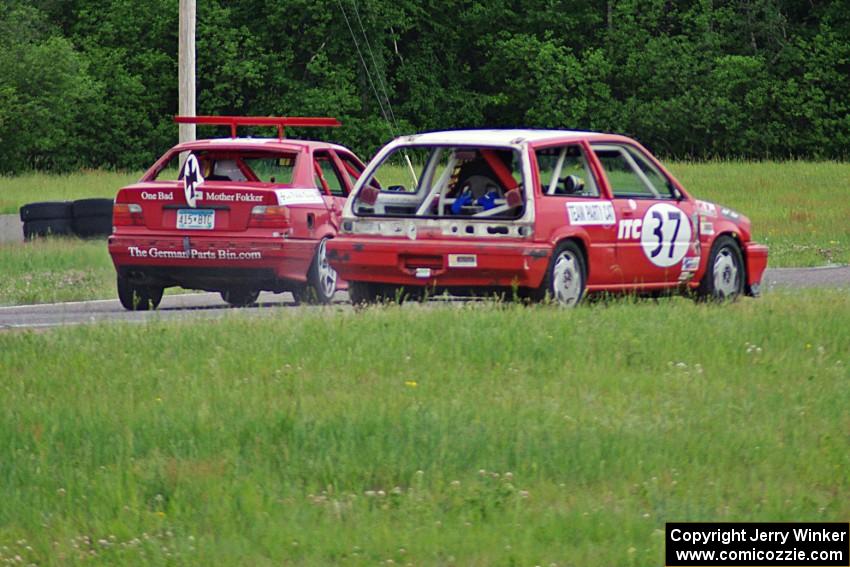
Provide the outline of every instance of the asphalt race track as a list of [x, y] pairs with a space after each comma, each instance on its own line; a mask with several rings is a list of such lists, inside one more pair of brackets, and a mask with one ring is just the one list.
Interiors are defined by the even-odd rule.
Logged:
[[[128, 312], [121, 307], [117, 299], [49, 304], [0, 307], [0, 330], [33, 329], [107, 321], [120, 321], [141, 322], [151, 320], [162, 321], [191, 318], [220, 318], [238, 311], [240, 315], [259, 316], [273, 316], [285, 309], [310, 310], [318, 307], [296, 305], [290, 293], [278, 294], [262, 293], [256, 306], [236, 310], [225, 304], [217, 293], [188, 293], [165, 296], [158, 310], [151, 312]], [[790, 268], [768, 269], [765, 273], [763, 284], [764, 292], [768, 293], [775, 289], [840, 288], [850, 290], [850, 266], [815, 268]], [[338, 309], [349, 309], [347, 294], [342, 292], [337, 294], [333, 306]]]

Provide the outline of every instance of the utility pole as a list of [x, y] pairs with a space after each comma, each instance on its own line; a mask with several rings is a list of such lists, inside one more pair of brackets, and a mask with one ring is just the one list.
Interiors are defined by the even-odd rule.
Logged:
[[[196, 0], [179, 0], [179, 18], [178, 79], [179, 83], [178, 92], [178, 114], [182, 116], [196, 116], [195, 55]], [[192, 141], [196, 139], [196, 124], [179, 124], [179, 142]]]

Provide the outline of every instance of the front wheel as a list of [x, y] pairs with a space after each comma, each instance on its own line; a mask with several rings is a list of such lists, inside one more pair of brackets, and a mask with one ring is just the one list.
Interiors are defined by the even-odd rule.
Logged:
[[144, 311], [156, 309], [159, 305], [163, 295], [163, 288], [150, 286], [138, 286], [131, 283], [125, 278], [119, 276], [117, 279], [117, 289], [120, 302], [125, 309], [132, 311]]
[[737, 242], [729, 236], [723, 235], [715, 240], [710, 253], [706, 269], [697, 291], [700, 298], [720, 301], [725, 300], [734, 300], [744, 292], [745, 270], [741, 250]]
[[560, 306], [569, 307], [577, 305], [584, 296], [586, 284], [586, 266], [584, 256], [578, 246], [573, 241], [567, 241], [558, 246], [552, 256], [543, 282], [540, 287], [528, 294], [531, 299], [540, 300], [544, 299], [548, 296]]
[[329, 264], [326, 253], [326, 243], [328, 239], [324, 238], [318, 244], [314, 257], [307, 274], [307, 285], [294, 290], [293, 295], [298, 302], [317, 304], [329, 304], [335, 295], [338, 276], [336, 271]]

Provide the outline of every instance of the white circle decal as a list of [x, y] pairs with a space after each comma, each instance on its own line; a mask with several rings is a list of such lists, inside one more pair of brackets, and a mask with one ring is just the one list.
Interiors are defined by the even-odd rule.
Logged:
[[669, 267], [681, 262], [686, 253], [691, 240], [692, 230], [690, 220], [686, 214], [678, 208], [670, 204], [660, 203], [650, 207], [644, 216], [642, 224], [641, 243], [645, 256], [655, 265], [661, 267]]
[[196, 207], [196, 201], [199, 192], [197, 189], [205, 182], [197, 159], [194, 154], [189, 154], [184, 164], [183, 171], [183, 177], [184, 191], [187, 204], [192, 208]]

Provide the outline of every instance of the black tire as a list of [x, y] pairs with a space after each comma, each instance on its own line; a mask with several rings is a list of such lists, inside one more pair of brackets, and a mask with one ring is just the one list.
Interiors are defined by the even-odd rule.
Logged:
[[313, 260], [307, 274], [307, 285], [296, 288], [292, 292], [297, 303], [320, 304], [330, 304], [335, 293], [338, 276], [328, 262], [326, 252], [326, 244], [328, 239], [324, 238], [320, 241], [315, 250]]
[[256, 290], [241, 288], [232, 288], [220, 292], [223, 300], [234, 307], [244, 307], [252, 305], [256, 303], [260, 292]]
[[72, 216], [72, 207], [70, 202], [37, 202], [24, 205], [19, 209], [20, 219], [25, 222], [40, 220], [63, 219], [70, 219]]
[[368, 282], [350, 281], [348, 284], [348, 292], [351, 303], [355, 305], [363, 305], [376, 303], [378, 296], [378, 285]]
[[[541, 301], [547, 298], [562, 306], [569, 307], [577, 305], [584, 298], [587, 278], [587, 271], [586, 260], [582, 251], [576, 243], [568, 240], [559, 244], [550, 258], [546, 273], [539, 288], [525, 291], [522, 295], [534, 301]], [[560, 265], [560, 261], [565, 261], [570, 265]]]
[[111, 216], [91, 216], [87, 217], [74, 217], [71, 222], [74, 233], [78, 236], [83, 238], [104, 237], [111, 235], [113, 226]]
[[34, 220], [24, 222], [23, 227], [24, 238], [28, 240], [39, 237], [52, 236], [64, 236], [73, 234], [71, 219], [50, 219], [48, 220]]
[[163, 288], [159, 287], [143, 286], [138, 286], [131, 283], [126, 279], [119, 276], [117, 278], [117, 286], [118, 296], [122, 306], [126, 309], [132, 311], [144, 311], [156, 309], [160, 303], [163, 295]]
[[72, 214], [74, 218], [87, 217], [112, 217], [113, 207], [113, 200], [105, 198], [78, 199], [72, 203]]
[[383, 303], [396, 303], [400, 305], [409, 300], [416, 300], [424, 297], [424, 292], [413, 288], [389, 284], [356, 281], [354, 282], [348, 282], [348, 292], [351, 303], [356, 306]]
[[744, 293], [746, 278], [746, 271], [740, 246], [735, 239], [727, 235], [719, 235], [713, 243], [704, 274], [697, 290], [698, 299], [719, 301], [736, 299]]

